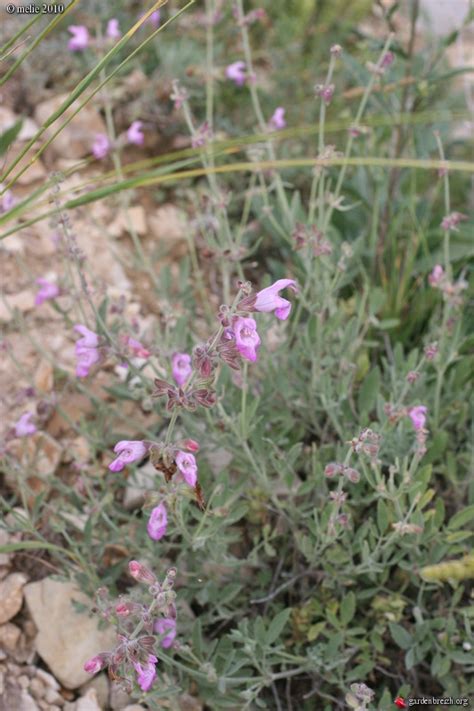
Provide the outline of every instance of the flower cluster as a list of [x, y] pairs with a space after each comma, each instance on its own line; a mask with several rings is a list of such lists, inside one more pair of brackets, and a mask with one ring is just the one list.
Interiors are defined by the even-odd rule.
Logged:
[[430, 286], [441, 291], [447, 303], [454, 307], [461, 307], [463, 300], [461, 295], [468, 285], [467, 283], [462, 277], [456, 282], [451, 281], [441, 265], [437, 264], [433, 269], [428, 278]]
[[118, 681], [129, 694], [136, 682], [142, 691], [149, 691], [156, 679], [156, 666], [158, 659], [155, 653], [157, 642], [165, 649], [173, 646], [177, 631], [176, 626], [177, 612], [175, 602], [176, 595], [173, 589], [177, 569], [171, 568], [167, 573], [164, 580], [161, 584], [150, 569], [138, 561], [130, 561], [129, 566], [129, 573], [136, 581], [146, 584], [151, 600], [148, 604], [121, 597], [118, 602], [112, 603], [108, 598], [106, 590], [100, 589], [97, 594], [97, 607], [102, 617], [116, 626], [117, 632], [117, 644], [114, 650], [101, 652], [85, 662], [84, 667], [86, 672], [94, 674], [107, 667], [111, 677]]
[[380, 446], [381, 436], [369, 428], [364, 428], [357, 438], [353, 438], [350, 443], [354, 452], [357, 453], [363, 453], [369, 456], [372, 461], [376, 460]]
[[324, 472], [326, 478], [333, 478], [339, 475], [345, 476], [351, 483], [357, 483], [360, 479], [360, 475], [358, 471], [353, 468], [341, 463], [333, 462], [326, 465]]

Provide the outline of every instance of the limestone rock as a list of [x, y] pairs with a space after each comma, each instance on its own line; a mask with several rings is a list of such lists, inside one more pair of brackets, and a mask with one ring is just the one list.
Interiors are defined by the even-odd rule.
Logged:
[[171, 204], [166, 204], [161, 206], [152, 213], [147, 215], [150, 231], [154, 239], [159, 245], [166, 247], [174, 256], [179, 256], [186, 252], [186, 235], [187, 223], [186, 216], [183, 211]]
[[21, 632], [20, 628], [12, 623], [8, 622], [0, 626], [0, 647], [1, 647], [10, 651], [15, 649], [18, 643], [20, 638]]
[[4, 296], [5, 302], [1, 301], [0, 304], [0, 321], [8, 322], [14, 318], [14, 310], [17, 309], [22, 313], [30, 312], [34, 307], [34, 303], [35, 297], [32, 291], [26, 290], [13, 294]]
[[105, 673], [101, 673], [96, 675], [80, 688], [81, 695], [87, 696], [87, 693], [93, 688], [96, 694], [98, 702], [101, 708], [105, 708], [108, 706], [109, 688], [109, 684], [108, 679]]
[[23, 589], [28, 578], [22, 573], [12, 573], [4, 580], [0, 582], [0, 624], [7, 622], [17, 614], [21, 608], [23, 601]]
[[[91, 152], [91, 147], [97, 133], [106, 133], [105, 125], [98, 111], [90, 103], [85, 105], [64, 129], [56, 136], [50, 148], [53, 153], [58, 157], [73, 159], [83, 158]], [[51, 98], [39, 104], [35, 112], [35, 119], [41, 126], [57, 110], [68, 97], [66, 93]], [[78, 102], [74, 102], [61, 117], [62, 123], [65, 118], [69, 118], [77, 107]], [[45, 130], [44, 136], [48, 139], [54, 134], [59, 124], [55, 123]]]
[[123, 504], [126, 510], [132, 510], [142, 506], [147, 492], [156, 489], [157, 479], [157, 472], [151, 462], [147, 462], [144, 466], [137, 468], [128, 481], [124, 496]]
[[76, 702], [76, 711], [101, 711], [102, 707], [99, 703], [96, 690], [92, 687], [85, 695], [79, 698]]
[[78, 688], [89, 680], [90, 676], [83, 668], [84, 662], [101, 651], [106, 651], [113, 648], [116, 640], [115, 630], [109, 628], [99, 631], [96, 619], [77, 612], [73, 606], [72, 600], [88, 605], [88, 599], [73, 582], [61, 582], [48, 577], [40, 581], [25, 586], [25, 597], [28, 608], [38, 631], [35, 643], [37, 652], [63, 686], [68, 689]]

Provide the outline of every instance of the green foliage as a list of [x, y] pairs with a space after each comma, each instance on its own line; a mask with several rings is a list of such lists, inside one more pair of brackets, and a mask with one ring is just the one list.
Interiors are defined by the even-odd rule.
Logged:
[[[133, 429], [133, 439], [164, 439], [169, 420], [162, 401], [151, 400], [153, 374], [140, 366], [123, 382], [80, 382], [76, 389], [92, 403], [91, 411], [73, 423], [74, 432], [88, 441], [92, 454], [82, 475], [85, 482], [80, 492], [60, 477], [47, 481], [47, 492], [35, 497], [26, 518], [15, 513], [15, 496], [1, 501], [12, 530], [24, 537], [0, 551], [42, 551], [91, 595], [102, 585], [116, 594], [133, 589], [125, 570], [129, 559], [145, 560], [161, 576], [171, 563], [178, 571], [178, 649], [157, 649], [160, 676], [167, 675], [170, 688], [157, 684], [149, 706], [190, 691], [211, 709], [283, 708], [288, 697], [297, 709], [342, 708], [347, 692], [353, 708], [387, 708], [396, 694], [409, 695], [412, 682], [425, 693], [465, 696], [474, 661], [465, 644], [472, 634], [473, 615], [465, 570], [470, 566], [474, 490], [468, 478], [472, 460], [466, 392], [472, 373], [472, 338], [462, 302], [456, 304], [428, 285], [427, 276], [441, 262], [452, 283], [467, 278], [472, 249], [469, 223], [447, 237], [438, 227], [447, 210], [442, 190], [451, 190], [453, 210], [465, 211], [469, 182], [466, 147], [450, 138], [452, 124], [463, 111], [458, 91], [446, 92], [452, 77], [441, 56], [454, 37], [440, 41], [440, 60], [430, 64], [430, 47], [410, 56], [406, 47], [395, 43], [396, 62], [380, 83], [393, 82], [394, 90], [376, 90], [366, 61], [375, 62], [384, 42], [352, 27], [367, 11], [367, 3], [276, 2], [269, 10], [268, 32], [251, 25], [250, 38], [259, 43], [255, 63], [267, 79], [257, 105], [265, 116], [284, 103], [291, 129], [280, 137], [259, 124], [253, 136], [255, 96], [221, 81], [224, 65], [243, 49], [229, 11], [213, 31], [213, 67], [205, 66], [205, 30], [190, 13], [176, 40], [173, 24], [152, 41], [127, 36], [93, 65], [23, 151], [33, 157], [35, 140], [60, 118], [76, 97], [85, 105], [84, 90], [98, 91], [131, 66], [139, 54], [149, 77], [186, 74], [196, 126], [204, 122], [208, 105], [217, 106], [214, 129], [226, 134], [211, 145], [167, 154], [88, 180], [85, 190], [63, 203], [64, 212], [102, 200], [127, 200], [128, 191], [160, 186], [162, 197], [184, 206], [199, 227], [189, 227], [189, 253], [176, 272], [129, 247], [137, 282], [150, 278], [150, 291], [161, 307], [152, 335], [161, 378], [173, 352], [189, 351], [215, 333], [217, 305], [233, 301], [237, 280], [251, 279], [257, 291], [279, 278], [294, 277], [300, 285], [289, 320], [281, 323], [268, 314], [255, 314], [262, 343], [258, 360], [234, 376], [221, 362], [216, 383], [218, 401], [213, 409], [180, 413], [179, 432], [200, 441], [199, 478], [208, 505], [201, 511], [188, 493], [166, 484], [159, 474], [147, 491], [143, 509], [125, 506], [126, 484], [140, 485], [140, 467], [130, 466], [125, 477], [106, 470], [111, 447]], [[338, 89], [322, 125], [311, 86], [327, 74], [327, 45], [345, 40], [348, 46], [333, 77]], [[51, 189], [51, 180], [0, 217], [6, 240], [24, 218], [27, 225], [54, 215], [56, 208], [34, 211]], [[115, 340], [123, 324], [106, 299], [94, 309], [96, 328], [118, 363], [122, 354]], [[339, 157], [311, 171], [321, 146], [345, 150], [347, 131], [359, 110], [358, 123], [371, 129], [350, 143], [352, 162]], [[170, 518], [166, 537], [156, 543], [145, 532], [150, 507], [166, 500]], [[317, 256], [309, 243], [299, 250], [294, 235], [302, 226], [318, 228], [332, 250]], [[457, 160], [444, 186], [433, 171], [443, 165], [430, 126], [439, 128], [446, 155]], [[408, 411], [419, 404], [428, 407], [427, 433], [415, 431]], [[331, 462], [355, 469], [359, 480], [324, 475]], [[361, 701], [352, 687], [363, 680], [375, 693], [375, 702]], [[0, 137], [0, 152], [5, 152], [20, 130], [18, 123]], [[4, 178], [13, 179], [20, 156], [5, 167]], [[437, 342], [438, 353], [433, 359], [424, 356], [424, 347]], [[24, 499], [32, 495], [16, 469]], [[185, 129], [174, 117], [169, 136]], [[134, 404], [137, 420], [120, 410]], [[410, 71], [417, 79], [412, 85], [402, 82]], [[340, 34], [329, 32], [342, 16]], [[58, 365], [57, 382], [68, 377]], [[352, 105], [354, 85], [361, 105]]]

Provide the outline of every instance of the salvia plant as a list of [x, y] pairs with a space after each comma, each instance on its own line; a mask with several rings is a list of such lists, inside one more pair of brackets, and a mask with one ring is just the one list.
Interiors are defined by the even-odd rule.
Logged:
[[[5, 553], [39, 552], [64, 577], [73, 577], [91, 599], [91, 612], [116, 629], [116, 645], [79, 662], [92, 675], [106, 670], [112, 682], [149, 708], [179, 704], [186, 693], [208, 709], [388, 709], [418, 695], [467, 697], [472, 669], [472, 522], [474, 515], [469, 385], [472, 374], [472, 316], [468, 310], [472, 242], [468, 190], [471, 167], [458, 127], [466, 118], [467, 96], [443, 58], [443, 51], [458, 40], [459, 31], [439, 40], [436, 49], [414, 47], [420, 3], [378, 3], [374, 31], [354, 30], [361, 10], [341, 3], [277, 3], [263, 7], [239, 1], [158, 2], [137, 10], [137, 4], [69, 3], [61, 16], [26, 23], [2, 46], [2, 85], [6, 86], [54, 41], [69, 72], [70, 93], [12, 157], [21, 122], [0, 135], [2, 155], [0, 227], [6, 247], [15, 232], [50, 224], [55, 274], [44, 265], [35, 275], [19, 252], [14, 260], [35, 291], [34, 316], [43, 322], [43, 336], [6, 297], [2, 301], [10, 318], [1, 349], [9, 370], [29, 385], [17, 394], [15, 415], [2, 441], [2, 467], [7, 485], [1, 499], [11, 541], [0, 548]], [[30, 194], [17, 190], [27, 162], [32, 166], [76, 117], [97, 103], [105, 120], [105, 130], [91, 136], [86, 159], [51, 175]], [[185, 251], [175, 264], [136, 227], [133, 209], [143, 195], [155, 206], [171, 201], [182, 207]], [[83, 250], [84, 225], [93, 224], [100, 200], [123, 217], [128, 241], [120, 250], [104, 219], [99, 236], [107, 247], [111, 278], [107, 284], [94, 276], [94, 260]], [[46, 394], [15, 353], [9, 330], [21, 333], [51, 368], [54, 385]], [[130, 107], [120, 107], [120, 86], [138, 67], [154, 92], [164, 86], [160, 109], [145, 94]], [[43, 440], [59, 420], [67, 434], [60, 470], [41, 473]], [[177, 148], [146, 156], [156, 120]], [[113, 284], [114, 260], [122, 260], [136, 295]], [[53, 331], [71, 351], [69, 362], [51, 347]], [[74, 394], [80, 404], [78, 415], [67, 405]]]

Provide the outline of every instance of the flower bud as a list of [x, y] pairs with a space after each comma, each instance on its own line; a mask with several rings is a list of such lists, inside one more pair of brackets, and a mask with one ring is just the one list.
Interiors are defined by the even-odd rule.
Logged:
[[129, 572], [131, 576], [135, 579], [140, 582], [154, 583], [156, 580], [156, 578], [152, 571], [142, 564], [134, 560], [129, 562]]
[[183, 448], [193, 453], [197, 453], [199, 451], [200, 447], [199, 443], [192, 439], [185, 439], [183, 443]]

